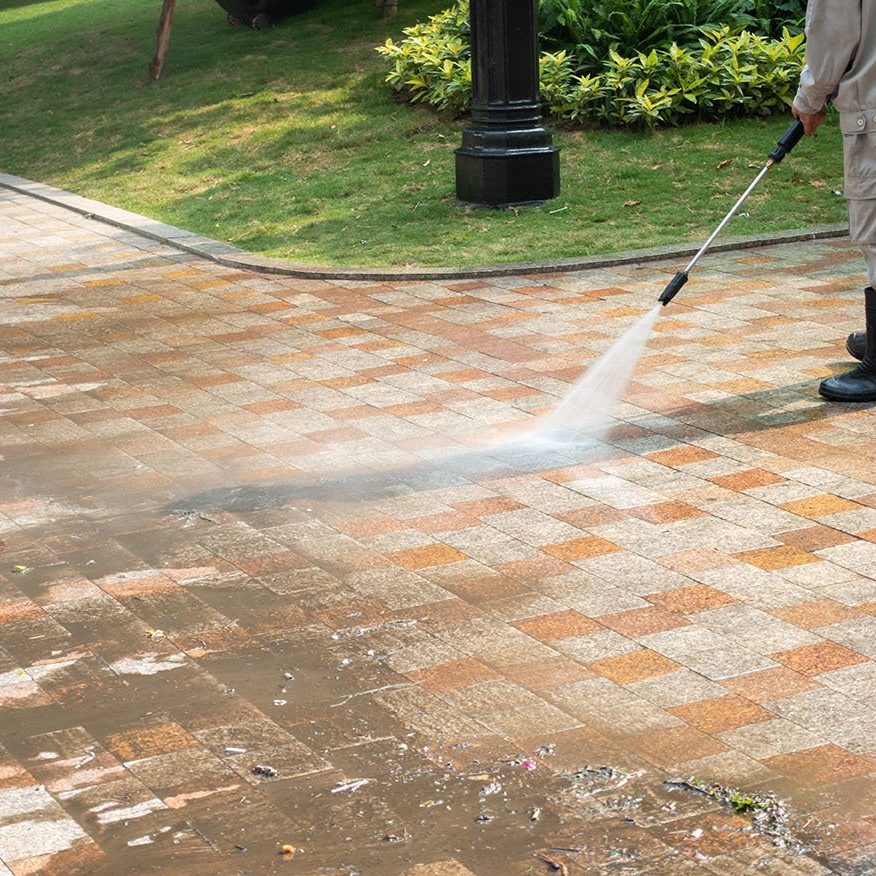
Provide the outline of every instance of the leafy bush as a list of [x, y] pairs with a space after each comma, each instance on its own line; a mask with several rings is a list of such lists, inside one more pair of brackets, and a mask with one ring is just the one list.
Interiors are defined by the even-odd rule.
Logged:
[[425, 101], [440, 110], [464, 111], [468, 107], [471, 97], [471, 72], [470, 31], [467, 0], [457, 0], [455, 5], [423, 22], [404, 29], [405, 39], [398, 45], [390, 38], [376, 50], [393, 61], [393, 65], [386, 77], [388, 84], [412, 102]]
[[727, 27], [704, 32], [696, 49], [681, 47], [674, 43], [667, 48], [625, 57], [612, 51], [599, 74], [576, 74], [571, 57], [564, 52], [543, 54], [541, 58], [541, 89], [548, 113], [572, 121], [595, 120], [610, 125], [640, 125], [677, 124], [688, 119], [705, 120], [740, 114], [766, 116], [785, 109], [792, 102], [803, 61], [803, 36], [784, 33], [780, 41], [745, 32], [735, 35]]
[[625, 55], [675, 43], [685, 44], [695, 42], [702, 28], [711, 29], [725, 25], [738, 32], [755, 24], [755, 18], [750, 14], [751, 0], [593, 0], [585, 6], [582, 0], [540, 0], [540, 18], [543, 43], [547, 46], [556, 45], [573, 51], [588, 68], [598, 66], [611, 49]]
[[539, 0], [541, 38], [546, 48], [564, 48], [575, 53], [585, 63], [600, 62], [612, 48], [622, 54], [645, 52], [675, 42], [684, 45], [695, 43], [701, 29], [711, 30], [726, 25], [736, 32], [746, 29], [766, 35], [779, 36], [785, 28], [795, 31], [800, 30], [805, 9], [805, 0], [681, 0]]
[[[723, 26], [699, 31], [696, 43], [688, 47], [672, 43], [664, 47], [626, 55], [612, 49], [597, 67], [582, 64], [579, 56], [566, 50], [542, 53], [540, 60], [540, 89], [547, 112], [557, 118], [576, 123], [591, 121], [614, 126], [678, 124], [686, 120], [710, 120], [735, 114], [770, 115], [787, 107], [792, 101], [803, 62], [803, 35], [784, 31], [778, 40]], [[390, 40], [377, 49], [393, 63], [386, 81], [407, 100], [426, 102], [439, 109], [462, 113], [471, 99], [471, 64], [466, 0], [461, 0], [454, 7], [405, 31], [406, 39], [397, 44]]]

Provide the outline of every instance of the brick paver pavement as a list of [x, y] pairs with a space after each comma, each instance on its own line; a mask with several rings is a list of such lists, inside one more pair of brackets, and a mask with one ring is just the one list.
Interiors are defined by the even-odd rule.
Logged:
[[[876, 424], [870, 407], [827, 405], [816, 395], [817, 380], [845, 366], [844, 336], [860, 326], [862, 267], [855, 249], [842, 242], [784, 245], [710, 257], [660, 319], [604, 443], [536, 450], [483, 443], [490, 432], [519, 429], [558, 400], [586, 367], [650, 306], [677, 265], [648, 264], [578, 273], [449, 282], [368, 283], [302, 280], [230, 270], [0, 188], [0, 859], [13, 874], [99, 872], [366, 874], [693, 873], [870, 873], [876, 871]], [[690, 776], [787, 800], [792, 833], [703, 795], [663, 781]]]

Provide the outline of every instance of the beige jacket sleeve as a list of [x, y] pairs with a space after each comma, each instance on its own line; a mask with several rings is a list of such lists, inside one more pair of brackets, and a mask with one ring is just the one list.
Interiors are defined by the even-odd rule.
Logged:
[[805, 29], [806, 35], [805, 65], [802, 71], [798, 90], [793, 105], [800, 111], [809, 114], [819, 112], [836, 93], [839, 85], [857, 51], [861, 33], [861, 0], [808, 0]]

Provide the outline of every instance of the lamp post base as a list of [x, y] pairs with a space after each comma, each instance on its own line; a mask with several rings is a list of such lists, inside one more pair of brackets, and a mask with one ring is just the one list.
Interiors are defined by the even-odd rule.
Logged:
[[559, 163], [559, 148], [548, 146], [497, 150], [463, 146], [456, 150], [456, 191], [458, 200], [463, 203], [495, 207], [501, 207], [544, 202], [558, 196], [560, 188]]

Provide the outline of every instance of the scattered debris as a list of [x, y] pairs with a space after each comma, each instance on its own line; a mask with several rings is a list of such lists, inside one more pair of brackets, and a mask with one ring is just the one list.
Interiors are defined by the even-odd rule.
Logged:
[[288, 680], [292, 680], [295, 676], [290, 672], [287, 671], [283, 673], [284, 677]]
[[475, 819], [475, 823], [482, 824], [487, 824], [494, 820], [495, 816], [486, 814], [480, 814]]
[[344, 705], [351, 700], [357, 697], [388, 690], [413, 687], [418, 685], [411, 683], [397, 683], [357, 692], [348, 695], [342, 700], [336, 703], [331, 704], [332, 708], [338, 707]]
[[553, 856], [544, 852], [536, 852], [536, 857], [547, 864], [551, 868], [551, 872], [555, 872], [560, 874], [560, 876], [568, 876], [569, 872], [566, 864]]
[[385, 834], [382, 839], [384, 842], [393, 843], [399, 843], [406, 842], [409, 837], [406, 827], [402, 834], [403, 835], [389, 834]]
[[501, 783], [494, 781], [481, 788], [479, 792], [479, 796], [486, 797], [501, 793], [503, 789], [503, 787]]
[[771, 794], [759, 792], [746, 793], [717, 783], [702, 782], [692, 777], [667, 780], [664, 784], [667, 788], [694, 792], [715, 800], [731, 808], [738, 814], [750, 814], [752, 818], [752, 825], [759, 833], [770, 838], [774, 846], [798, 852], [808, 851], [808, 847], [795, 837], [789, 822], [789, 815], [784, 804]]
[[359, 789], [359, 788], [372, 782], [372, 779], [367, 778], [363, 778], [340, 783], [331, 789], [329, 793], [353, 792]]
[[529, 820], [532, 822], [537, 822], [540, 820], [542, 811], [540, 807], [534, 807], [529, 810]]
[[162, 630], [156, 629], [146, 629], [144, 633], [147, 637], [155, 639], [162, 638], [166, 635]]
[[420, 620], [414, 619], [404, 620], [390, 621], [369, 626], [361, 626], [343, 629], [339, 630], [332, 634], [331, 639], [337, 640], [345, 636], [360, 637], [367, 635], [374, 632], [390, 629], [401, 629], [411, 627], [418, 624]]
[[266, 777], [275, 777], [278, 775], [278, 771], [273, 767], [266, 765], [257, 765], [252, 767], [251, 772], [255, 775]]
[[234, 847], [236, 851], [240, 852], [242, 853], [247, 851], [247, 847], [237, 844]]
[[526, 759], [520, 762], [520, 766], [525, 770], [533, 770], [537, 769], [537, 764], [534, 760]]
[[75, 769], [79, 769], [92, 761], [96, 758], [95, 747], [96, 746], [88, 746], [84, 749], [86, 753], [79, 760], [75, 765]]
[[420, 808], [430, 808], [441, 805], [445, 802], [442, 798], [437, 800], [428, 800], [424, 801], [419, 804]]
[[597, 791], [611, 790], [617, 790], [624, 786], [632, 779], [642, 773], [639, 772], [628, 774], [609, 766], [596, 766], [588, 765], [570, 773], [563, 774], [571, 782], [573, 792], [579, 797], [585, 797]]
[[286, 699], [274, 699], [273, 701], [273, 705], [276, 706], [284, 706], [288, 703]]
[[184, 513], [179, 516], [179, 519], [183, 528], [188, 528], [194, 525], [200, 520], [215, 524], [219, 522], [218, 519], [204, 512], [190, 511]]
[[30, 568], [24, 565], [14, 565], [11, 571], [15, 574], [24, 574], [30, 571]]
[[246, 753], [247, 749], [246, 748], [230, 746], [225, 746], [225, 755], [237, 755]]
[[281, 854], [288, 858], [294, 857], [294, 856], [298, 850], [297, 848], [289, 844], [284, 844], [281, 848]]
[[535, 755], [539, 757], [546, 757], [553, 756], [555, 752], [556, 745], [553, 743], [549, 743], [541, 746], [536, 750]]

